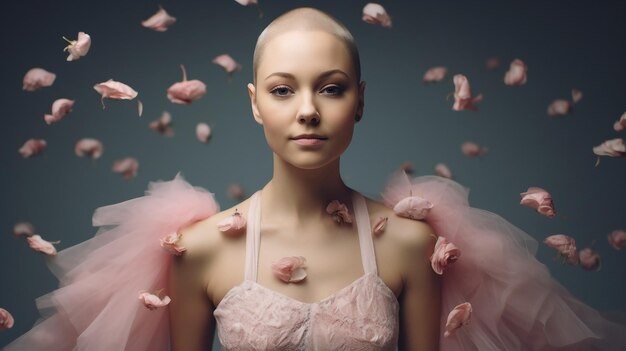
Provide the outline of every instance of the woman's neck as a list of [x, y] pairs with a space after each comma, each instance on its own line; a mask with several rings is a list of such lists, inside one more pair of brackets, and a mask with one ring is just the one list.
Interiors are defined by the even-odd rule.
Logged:
[[298, 225], [327, 215], [325, 211], [327, 205], [335, 199], [351, 207], [351, 196], [352, 190], [343, 183], [340, 174], [340, 163], [338, 159], [319, 169], [301, 169], [293, 166], [281, 160], [275, 156], [273, 178], [263, 189], [262, 195], [264, 208], [272, 208], [271, 214], [266, 212], [268, 216], [275, 214], [287, 219], [295, 220]]

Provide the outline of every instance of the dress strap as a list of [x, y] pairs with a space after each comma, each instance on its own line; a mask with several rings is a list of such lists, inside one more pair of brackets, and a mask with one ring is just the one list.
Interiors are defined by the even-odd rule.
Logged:
[[244, 279], [247, 280], [257, 281], [258, 259], [260, 239], [260, 191], [258, 191], [251, 196], [247, 217], [246, 234], [245, 272]]
[[357, 226], [361, 255], [364, 272], [365, 274], [372, 273], [378, 274], [375, 253], [373, 244], [372, 233], [369, 215], [365, 199], [361, 194], [355, 191], [352, 198], [355, 215], [355, 219]]

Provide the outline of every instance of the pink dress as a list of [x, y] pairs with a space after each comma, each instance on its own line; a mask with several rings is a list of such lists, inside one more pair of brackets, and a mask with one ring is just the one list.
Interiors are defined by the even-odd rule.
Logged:
[[246, 245], [245, 279], [226, 294], [214, 311], [220, 343], [223, 351], [283, 350], [287, 351], [324, 350], [396, 350], [399, 324], [398, 320], [399, 304], [394, 294], [378, 276], [368, 212], [364, 198], [356, 192], [353, 201], [364, 274], [349, 285], [317, 303], [304, 303], [264, 287], [256, 282], [260, 241], [260, 191], [252, 196], [248, 213]]

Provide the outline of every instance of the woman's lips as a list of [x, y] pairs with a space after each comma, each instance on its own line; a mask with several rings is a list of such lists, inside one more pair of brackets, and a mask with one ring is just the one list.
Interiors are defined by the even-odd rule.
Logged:
[[326, 140], [327, 139], [311, 138], [300, 138], [296, 139], [293, 139], [294, 142], [300, 145], [308, 146], [319, 145], [325, 142]]

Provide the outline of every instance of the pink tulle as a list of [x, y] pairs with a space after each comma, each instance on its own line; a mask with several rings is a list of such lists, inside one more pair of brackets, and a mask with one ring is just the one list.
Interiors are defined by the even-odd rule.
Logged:
[[160, 246], [160, 239], [188, 224], [212, 215], [219, 210], [212, 194], [201, 188], [192, 187], [178, 174], [172, 181], [152, 182], [145, 196], [97, 209], [93, 216], [93, 225], [100, 227], [94, 238], [60, 252], [48, 263], [60, 282], [60, 288], [37, 299], [37, 305], [43, 317], [31, 330], [6, 347], [5, 351], [24, 350], [68, 351], [73, 350], [105, 351], [116, 350], [170, 350], [168, 310], [164, 307], [153, 311], [147, 309], [137, 297], [141, 291], [156, 291], [164, 288], [163, 295], [167, 295], [167, 272], [172, 255]]
[[419, 177], [411, 180], [402, 172], [392, 179], [383, 196], [388, 205], [392, 206], [405, 196], [418, 195], [427, 199], [434, 204], [425, 220], [433, 227], [435, 233], [444, 236], [461, 250], [462, 256], [443, 273], [441, 327], [443, 334], [448, 313], [459, 304], [470, 301], [472, 308], [472, 320], [470, 324], [456, 331], [455, 335], [445, 338], [441, 335], [440, 349], [445, 351], [468, 350], [624, 350], [626, 346], [626, 326], [608, 321], [595, 310], [579, 301], [549, 275], [547, 268], [535, 258], [537, 242], [526, 233], [494, 213], [470, 207], [468, 203], [468, 191], [459, 184], [448, 179], [432, 176]]

